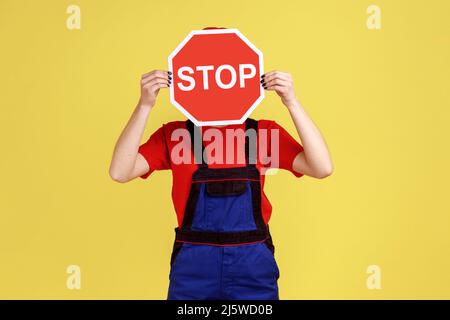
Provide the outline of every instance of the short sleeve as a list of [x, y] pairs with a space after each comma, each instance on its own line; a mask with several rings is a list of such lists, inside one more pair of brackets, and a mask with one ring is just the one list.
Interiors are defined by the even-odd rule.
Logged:
[[[272, 132], [273, 129], [278, 130], [279, 142], [279, 163], [278, 167], [281, 169], [287, 170], [293, 173], [297, 177], [303, 176], [303, 174], [295, 171], [294, 170], [292, 165], [295, 158], [298, 154], [304, 150], [301, 144], [295, 139], [282, 127], [274, 121], [271, 121], [270, 128], [269, 132]], [[272, 139], [268, 140], [272, 142]]]
[[139, 147], [138, 151], [144, 158], [147, 162], [149, 166], [149, 171], [145, 174], [140, 177], [146, 179], [153, 171], [158, 170], [163, 170], [170, 169], [170, 160], [168, 154], [168, 150], [165, 137], [164, 126], [162, 126], [154, 132], [146, 142]]

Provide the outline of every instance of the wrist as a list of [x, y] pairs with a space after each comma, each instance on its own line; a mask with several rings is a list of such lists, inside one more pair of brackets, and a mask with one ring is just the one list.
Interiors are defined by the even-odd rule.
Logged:
[[301, 106], [301, 105], [298, 99], [296, 98], [293, 99], [285, 102], [285, 106], [287, 107], [289, 111], [292, 111], [300, 108]]
[[147, 110], [149, 111], [153, 108], [153, 104], [151, 104], [151, 103], [140, 100], [139, 100], [138, 104], [138, 108], [143, 110]]

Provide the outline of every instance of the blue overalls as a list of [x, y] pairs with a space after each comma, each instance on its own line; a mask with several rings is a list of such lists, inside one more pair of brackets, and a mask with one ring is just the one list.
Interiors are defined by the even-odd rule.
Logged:
[[[265, 223], [261, 211], [261, 195], [260, 174], [255, 164], [254, 157], [249, 156], [249, 140], [247, 137], [245, 146], [246, 166], [229, 168], [210, 168], [197, 156], [196, 162], [201, 164], [193, 174], [190, 192], [181, 227], [175, 229], [176, 235], [171, 260], [170, 282], [168, 294], [168, 300], [227, 300], [234, 299], [274, 300], [279, 299], [277, 281], [279, 277], [279, 270], [273, 255], [274, 249], [268, 227]], [[186, 124], [191, 136], [192, 147], [194, 151], [194, 130], [200, 130], [189, 119]], [[257, 120], [247, 119], [246, 130], [253, 129], [257, 132]], [[200, 144], [203, 152], [202, 135], [198, 134]]]

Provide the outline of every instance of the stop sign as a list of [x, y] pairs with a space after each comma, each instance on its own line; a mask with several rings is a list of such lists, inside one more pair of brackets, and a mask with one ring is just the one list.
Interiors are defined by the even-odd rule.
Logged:
[[249, 40], [236, 29], [215, 29], [213, 30], [196, 30], [191, 32], [170, 55], [168, 59], [169, 69], [172, 73], [173, 79], [170, 88], [170, 101], [176, 107], [187, 117], [198, 126], [236, 124], [243, 123], [264, 97], [264, 91], [260, 82], [260, 77], [263, 73], [263, 55]]

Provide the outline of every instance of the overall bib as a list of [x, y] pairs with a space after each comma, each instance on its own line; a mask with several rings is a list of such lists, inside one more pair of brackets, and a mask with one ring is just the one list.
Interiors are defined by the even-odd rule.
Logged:
[[[261, 193], [260, 174], [255, 164], [254, 157], [249, 155], [249, 139], [246, 135], [245, 149], [246, 165], [241, 167], [225, 168], [211, 168], [199, 158], [195, 161], [201, 164], [193, 174], [190, 192], [181, 227], [175, 229], [176, 235], [171, 258], [170, 283], [168, 293], [168, 300], [204, 300], [208, 299], [219, 300], [239, 299], [272, 300], [279, 299], [277, 281], [279, 277], [279, 270], [273, 254], [274, 248], [268, 227], [265, 223], [261, 211]], [[192, 150], [194, 150], [194, 137], [200, 137], [199, 145], [204, 149], [200, 134], [194, 134], [194, 130], [201, 130], [188, 120], [186, 124], [191, 136]], [[257, 121], [247, 118], [246, 129], [254, 129], [257, 133]]]

